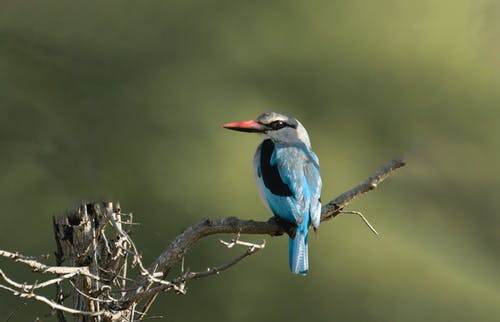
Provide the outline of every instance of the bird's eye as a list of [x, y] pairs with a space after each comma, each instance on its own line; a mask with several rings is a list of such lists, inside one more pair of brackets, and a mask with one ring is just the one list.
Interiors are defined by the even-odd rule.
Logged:
[[276, 121], [275, 121], [270, 124], [271, 128], [274, 130], [278, 130], [287, 126], [288, 125], [284, 122], [280, 120]]

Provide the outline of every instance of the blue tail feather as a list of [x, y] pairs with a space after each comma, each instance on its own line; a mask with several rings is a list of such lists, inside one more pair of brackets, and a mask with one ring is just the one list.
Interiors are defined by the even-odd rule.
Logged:
[[293, 273], [303, 275], [307, 275], [308, 271], [308, 233], [307, 228], [305, 231], [299, 228], [294, 238], [289, 238], [289, 262], [290, 268]]

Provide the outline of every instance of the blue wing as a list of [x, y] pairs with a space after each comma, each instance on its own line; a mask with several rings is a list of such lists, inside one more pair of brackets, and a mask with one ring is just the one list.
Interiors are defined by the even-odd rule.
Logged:
[[304, 175], [308, 184], [310, 192], [310, 213], [312, 225], [316, 228], [318, 228], [320, 223], [321, 213], [321, 198], [320, 200], [321, 193], [322, 181], [320, 175], [319, 161], [317, 157], [313, 151], [309, 150], [309, 154], [310, 158], [304, 166]]

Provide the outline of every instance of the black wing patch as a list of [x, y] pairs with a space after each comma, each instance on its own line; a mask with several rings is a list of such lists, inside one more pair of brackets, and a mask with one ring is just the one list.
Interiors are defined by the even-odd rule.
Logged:
[[283, 182], [278, 169], [277, 165], [271, 165], [271, 157], [275, 147], [271, 139], [268, 139], [263, 141], [261, 148], [260, 161], [260, 165], [262, 176], [263, 181], [265, 186], [275, 195], [282, 196], [292, 196], [292, 193], [287, 184]]

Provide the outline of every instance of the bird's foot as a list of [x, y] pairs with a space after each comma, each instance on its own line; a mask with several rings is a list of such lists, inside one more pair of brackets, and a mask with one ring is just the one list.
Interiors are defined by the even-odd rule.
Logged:
[[[274, 220], [278, 226], [280, 226], [289, 237], [294, 238], [295, 238], [296, 232], [297, 227], [296, 224], [289, 222], [277, 216], [273, 216], [269, 221]], [[283, 234], [276, 234], [277, 236]]]

